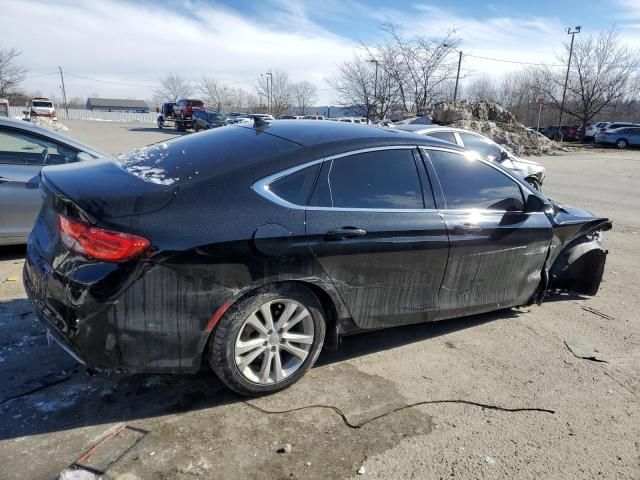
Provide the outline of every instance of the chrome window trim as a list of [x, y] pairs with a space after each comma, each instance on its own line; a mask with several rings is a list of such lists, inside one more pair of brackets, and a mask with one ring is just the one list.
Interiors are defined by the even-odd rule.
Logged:
[[354, 150], [318, 159], [275, 173], [255, 182], [252, 186], [253, 190], [260, 195], [270, 201], [286, 208], [301, 210], [310, 210], [323, 211], [327, 210], [336, 211], [357, 211], [406, 213], [429, 212], [437, 212], [437, 209], [386, 209], [364, 208], [328, 207], [321, 207], [307, 206], [294, 204], [278, 196], [269, 189], [270, 184], [284, 177], [292, 174], [298, 171], [316, 164], [358, 154], [378, 151], [393, 150], [414, 150], [419, 146], [415, 145], [397, 145], [395, 146], [386, 146], [376, 147]]

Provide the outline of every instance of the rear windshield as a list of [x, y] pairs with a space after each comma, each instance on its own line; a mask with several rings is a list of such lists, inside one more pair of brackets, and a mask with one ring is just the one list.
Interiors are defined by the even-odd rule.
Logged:
[[52, 108], [52, 102], [42, 101], [33, 101], [32, 104], [32, 106], [37, 107], [41, 107]]
[[204, 136], [190, 135], [140, 148], [115, 156], [114, 159], [117, 164], [129, 173], [147, 182], [163, 185], [182, 185], [211, 177], [235, 169], [240, 169], [275, 156], [299, 149], [299, 145], [266, 133], [259, 132], [252, 128], [236, 127], [211, 129], [209, 134]]
[[203, 106], [203, 102], [199, 100], [187, 100], [187, 106], [196, 107], [201, 107]]
[[213, 113], [208, 115], [209, 120], [216, 121], [222, 121], [225, 119], [223, 115], [219, 114], [213, 114]]

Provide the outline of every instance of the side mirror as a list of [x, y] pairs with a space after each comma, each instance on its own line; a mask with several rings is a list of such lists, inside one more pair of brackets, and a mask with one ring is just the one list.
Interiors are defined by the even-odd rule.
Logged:
[[530, 213], [538, 212], [542, 212], [546, 210], [548, 203], [544, 200], [538, 196], [533, 194], [529, 194], [526, 201], [525, 208], [525, 212]]
[[503, 150], [501, 150], [501, 155], [500, 160], [503, 161], [508, 159], [509, 157], [509, 153], [507, 151]]

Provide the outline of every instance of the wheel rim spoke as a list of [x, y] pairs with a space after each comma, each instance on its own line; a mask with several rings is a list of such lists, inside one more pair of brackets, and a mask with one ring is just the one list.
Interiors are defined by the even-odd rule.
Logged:
[[264, 353], [267, 347], [262, 347], [257, 349], [243, 357], [242, 356], [239, 364], [237, 361], [238, 357], [237, 356], [236, 361], [238, 368], [241, 372], [245, 370], [257, 357]]
[[250, 325], [252, 327], [262, 335], [266, 337], [268, 331], [266, 327], [262, 323], [254, 313], [247, 319], [246, 324], [246, 325]]
[[286, 340], [291, 343], [308, 344], [312, 344], [315, 337], [311, 334], [303, 334], [287, 332], [282, 335], [283, 340]]
[[271, 311], [271, 306], [272, 302], [268, 302], [266, 303], [260, 307], [260, 311], [265, 322], [267, 330], [273, 330], [274, 328], [273, 317]]
[[287, 322], [291, 317], [295, 311], [299, 306], [294, 302], [288, 304], [279, 318], [276, 324], [276, 329], [284, 328], [282, 327], [287, 324]]
[[274, 352], [268, 350], [264, 356], [260, 371], [260, 379], [261, 383], [268, 383], [269, 377], [270, 377], [272, 361], [274, 356]]
[[284, 324], [281, 328], [285, 331], [289, 330], [298, 323], [305, 318], [310, 315], [307, 309], [304, 309], [300, 312], [292, 319]]
[[285, 378], [285, 374], [282, 367], [282, 361], [279, 349], [278, 351], [275, 352], [274, 359], [274, 367], [275, 381], [277, 382], [282, 380]]
[[308, 352], [307, 351], [300, 348], [294, 346], [289, 343], [283, 342], [279, 348], [283, 349], [287, 351], [296, 357], [301, 360], [304, 360], [308, 354]]
[[236, 348], [235, 352], [237, 356], [241, 356], [257, 348], [264, 347], [265, 339], [263, 338], [258, 338], [247, 341], [243, 341], [239, 340], [236, 343]]

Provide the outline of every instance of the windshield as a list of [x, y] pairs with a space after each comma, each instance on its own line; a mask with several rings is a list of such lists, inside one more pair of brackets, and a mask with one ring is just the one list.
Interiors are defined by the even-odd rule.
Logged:
[[224, 121], [224, 119], [225, 119], [223, 115], [215, 113], [215, 114], [213, 113], [208, 115], [208, 119], [214, 121]]
[[38, 107], [52, 108], [53, 106], [52, 102], [46, 101], [33, 101], [31, 106]]
[[199, 100], [188, 100], [187, 102], [187, 106], [196, 107], [198, 108], [203, 107], [203, 102]]

